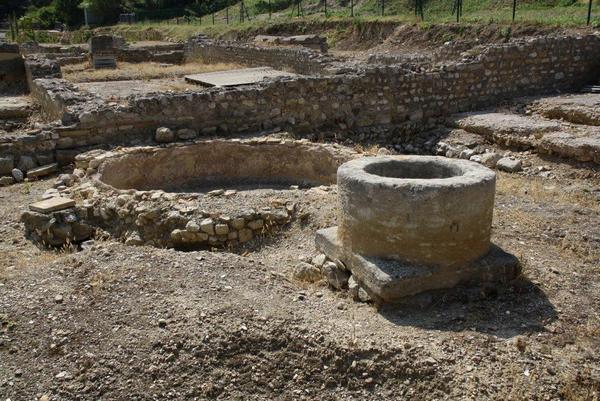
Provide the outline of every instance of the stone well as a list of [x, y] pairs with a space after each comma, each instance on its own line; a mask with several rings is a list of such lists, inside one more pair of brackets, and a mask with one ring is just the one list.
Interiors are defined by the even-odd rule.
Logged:
[[495, 187], [495, 173], [487, 168], [470, 161], [427, 156], [391, 156], [362, 158], [347, 162], [338, 169], [337, 178], [339, 199], [338, 226], [318, 231], [316, 244], [328, 257], [342, 261], [373, 297], [383, 302], [391, 302], [423, 291], [451, 287], [464, 281], [501, 281], [515, 277], [519, 272], [517, 260], [490, 243]]

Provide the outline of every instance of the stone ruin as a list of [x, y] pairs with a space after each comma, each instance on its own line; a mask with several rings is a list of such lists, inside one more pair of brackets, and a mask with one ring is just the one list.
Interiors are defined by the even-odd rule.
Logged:
[[317, 231], [316, 246], [331, 260], [340, 261], [372, 298], [380, 302], [393, 302], [424, 291], [452, 287], [461, 282], [494, 282], [511, 280], [519, 274], [519, 261], [490, 242], [495, 190], [495, 172], [474, 162], [431, 156], [389, 156], [385, 157], [366, 157], [347, 162], [338, 169], [337, 178], [339, 202], [338, 226]]
[[114, 37], [111, 35], [99, 35], [97, 36], [93, 36], [89, 41], [90, 58], [91, 64], [94, 69], [108, 68], [113, 69], [117, 68], [116, 61], [116, 46]]
[[254, 40], [255, 44], [286, 46], [300, 46], [326, 53], [328, 49], [327, 39], [319, 35], [306, 35], [284, 36], [262, 35], [257, 35]]
[[[52, 190], [43, 195], [56, 201], [33, 206], [22, 216], [29, 238], [53, 246], [86, 241], [101, 232], [133, 245], [185, 248], [231, 249], [261, 237], [270, 230], [282, 228], [296, 218], [296, 203], [285, 201], [252, 205], [235, 204], [236, 191], [184, 191], [166, 184], [182, 185], [193, 178], [221, 177], [239, 182], [252, 178], [283, 178], [288, 187], [302, 185], [302, 176], [316, 186], [338, 184], [340, 203], [338, 226], [317, 232], [317, 245], [331, 262], [319, 263], [324, 274], [333, 265], [347, 277], [345, 286], [362, 289], [363, 297], [387, 303], [424, 291], [450, 287], [466, 281], [489, 282], [508, 280], [519, 273], [517, 260], [489, 242], [495, 183], [493, 171], [460, 159], [391, 157], [353, 160], [361, 155], [348, 148], [309, 141], [346, 141], [358, 144], [382, 144], [399, 152], [437, 154], [470, 160], [511, 172], [521, 169], [483, 146], [442, 142], [433, 129], [449, 122], [497, 142], [515, 143], [514, 136], [499, 135], [499, 116], [493, 129], [481, 124], [493, 120], [489, 115], [456, 118], [457, 114], [495, 105], [501, 100], [581, 87], [597, 75], [600, 35], [544, 37], [486, 46], [444, 65], [409, 65], [390, 59], [385, 62], [350, 62], [300, 46], [266, 46], [195, 38], [170, 51], [168, 60], [201, 60], [207, 63], [234, 63], [257, 68], [270, 67], [288, 74], [241, 84], [158, 91], [154, 89], [106, 98], [103, 93], [62, 79], [59, 60], [40, 53], [23, 55], [29, 93], [48, 121], [21, 135], [8, 135], [0, 139], [0, 185], [50, 174], [69, 164], [75, 164], [74, 174], [61, 174]], [[575, 152], [558, 151], [543, 142], [548, 138], [566, 135], [564, 126], [533, 128], [517, 138], [538, 151], [599, 164], [598, 146], [588, 141]], [[113, 64], [115, 51], [132, 61], [148, 59], [148, 49], [115, 49], [115, 41], [98, 35], [89, 42], [93, 62], [108, 54]], [[293, 139], [264, 137], [284, 131]], [[596, 113], [582, 116], [597, 121]], [[247, 140], [246, 134], [261, 136]], [[235, 207], [220, 208], [228, 202]]]

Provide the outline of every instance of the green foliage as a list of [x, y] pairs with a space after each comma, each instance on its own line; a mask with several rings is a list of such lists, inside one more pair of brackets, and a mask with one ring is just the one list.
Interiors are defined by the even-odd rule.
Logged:
[[48, 5], [28, 12], [25, 16], [21, 17], [19, 21], [21, 26], [26, 30], [37, 29], [54, 29], [56, 25], [61, 22], [61, 17], [54, 6], [55, 5]]
[[65, 24], [70, 27], [78, 26], [82, 24], [83, 20], [83, 11], [80, 6], [81, 4], [81, 0], [53, 0], [52, 6], [53, 5], [61, 21]]
[[269, 5], [269, 0], [260, 0], [255, 3], [253, 7], [253, 11], [257, 14], [267, 14], [269, 11], [269, 7], [271, 8], [271, 12], [275, 12], [283, 10], [289, 7], [293, 4], [293, 0], [271, 0]]

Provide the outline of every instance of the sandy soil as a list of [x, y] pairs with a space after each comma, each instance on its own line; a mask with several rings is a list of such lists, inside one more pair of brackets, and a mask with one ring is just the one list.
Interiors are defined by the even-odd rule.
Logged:
[[588, 400], [599, 398], [600, 370], [600, 212], [600, 175], [595, 170], [531, 155], [531, 162], [547, 166], [553, 173], [548, 177], [499, 174], [493, 241], [521, 258], [525, 276], [503, 288], [463, 288], [418, 297], [409, 303], [377, 310], [369, 304], [355, 303], [343, 293], [331, 291], [324, 284], [308, 285], [289, 279], [295, 263], [315, 255], [314, 230], [335, 223], [335, 191], [322, 191], [301, 204], [302, 215], [284, 230], [264, 239], [256, 251], [237, 254], [222, 252], [185, 252], [147, 247], [130, 247], [111, 241], [98, 241], [92, 249], [76, 253], [41, 250], [24, 238], [18, 214], [52, 185], [49, 180], [0, 188], [0, 398], [15, 400], [121, 400], [196, 399], [293, 400], [373, 399]]

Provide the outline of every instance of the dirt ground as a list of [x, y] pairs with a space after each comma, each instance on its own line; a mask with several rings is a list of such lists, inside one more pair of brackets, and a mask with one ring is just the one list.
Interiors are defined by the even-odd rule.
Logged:
[[0, 188], [0, 400], [161, 400], [178, 399], [271, 400], [426, 400], [596, 400], [600, 398], [600, 175], [598, 168], [530, 155], [530, 162], [553, 172], [546, 177], [499, 173], [492, 240], [521, 259], [525, 275], [509, 285], [496, 288], [463, 288], [420, 296], [405, 304], [381, 308], [355, 302], [344, 293], [332, 291], [323, 284], [308, 285], [291, 280], [291, 271], [298, 261], [315, 256], [314, 232], [335, 223], [335, 186], [305, 199], [298, 217], [286, 229], [262, 240], [254, 251], [239, 254], [203, 251], [185, 252], [147, 247], [132, 247], [111, 241], [99, 241], [90, 249], [74, 253], [39, 249], [24, 237], [18, 215], [52, 185], [52, 179]]

